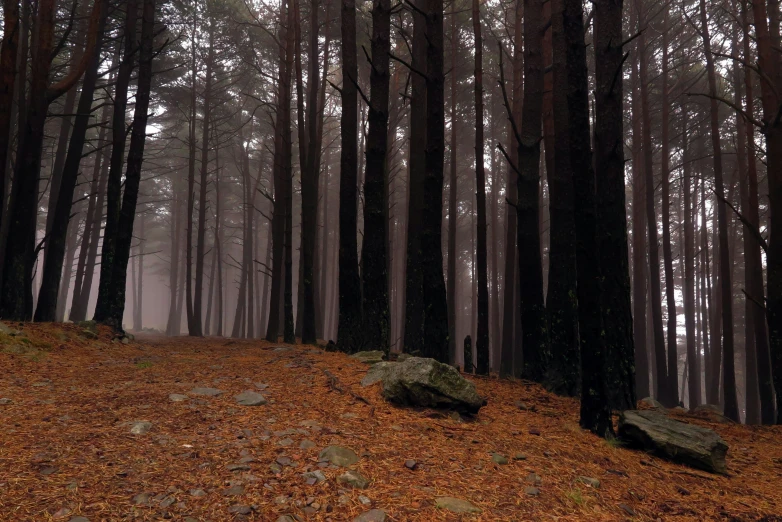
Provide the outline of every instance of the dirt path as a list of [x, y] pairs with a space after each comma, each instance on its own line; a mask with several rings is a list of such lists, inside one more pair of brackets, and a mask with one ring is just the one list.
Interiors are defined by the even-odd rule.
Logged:
[[[386, 512], [389, 521], [498, 520], [755, 520], [782, 520], [782, 431], [778, 428], [755, 428], [709, 423], [729, 443], [729, 477], [709, 476], [604, 442], [578, 429], [578, 402], [549, 395], [536, 386], [480, 379], [475, 384], [489, 402], [473, 422], [462, 422], [436, 412], [395, 408], [382, 401], [377, 388], [360, 388], [366, 366], [341, 355], [306, 347], [279, 347], [268, 343], [219, 339], [142, 339], [126, 345], [111, 342], [111, 335], [103, 330], [98, 340], [86, 340], [75, 325], [62, 328], [23, 326], [21, 336], [0, 336], [0, 368], [0, 411], [0, 521], [104, 521], [137, 520], [232, 521], [350, 520], [374, 508]], [[348, 467], [369, 480], [367, 489], [354, 489], [337, 481], [346, 470], [318, 459], [320, 450], [335, 445], [355, 451], [359, 462]], [[482, 512], [463, 516], [435, 506], [437, 497], [463, 498]], [[264, 396], [267, 404], [244, 407], [234, 397], [248, 390]], [[585, 484], [579, 476], [598, 480], [599, 488]], [[325, 370], [336, 376], [341, 391], [335, 389]], [[508, 458], [508, 464], [497, 464], [494, 453]], [[515, 403], [520, 400], [535, 410], [520, 410]], [[368, 406], [349, 391], [366, 398]]]

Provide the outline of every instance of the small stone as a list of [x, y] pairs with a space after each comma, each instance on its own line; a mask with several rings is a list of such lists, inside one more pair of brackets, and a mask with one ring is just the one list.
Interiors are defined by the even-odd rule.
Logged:
[[296, 522], [296, 519], [289, 515], [282, 515], [275, 521], [278, 522]]
[[354, 488], [362, 489], [366, 489], [369, 485], [369, 480], [364, 477], [359, 473], [355, 471], [347, 471], [338, 477], [338, 483], [343, 484], [350, 486]]
[[619, 507], [629, 515], [635, 517], [633, 516], [637, 516], [637, 513], [629, 506], [625, 504], [621, 503], [620, 505], [619, 503]]
[[94, 340], [98, 338], [98, 334], [97, 333], [90, 330], [83, 329], [80, 333], [81, 336], [85, 338], [90, 340]]
[[191, 489], [189, 493], [190, 493], [191, 496], [199, 498], [207, 496], [207, 494], [204, 490], [200, 489]]
[[235, 485], [223, 491], [223, 495], [226, 496], [239, 496], [243, 494], [244, 494], [245, 488], [241, 485]]
[[531, 435], [540, 436], [541, 434], [540, 430], [537, 428], [530, 428], [529, 430], [529, 434]]
[[312, 485], [318, 483], [325, 481], [326, 477], [324, 473], [319, 470], [315, 470], [317, 471], [307, 472], [302, 474], [302, 476], [308, 484]]
[[275, 462], [280, 465], [283, 466], [291, 466], [292, 464], [292, 460], [290, 457], [284, 456], [280, 456], [276, 458]]
[[373, 509], [366, 512], [353, 519], [353, 522], [386, 522], [387, 516], [385, 512], [379, 509]]
[[64, 507], [55, 512], [52, 516], [55, 518], [63, 518], [71, 514], [72, 510], [66, 507]]
[[314, 448], [316, 445], [313, 441], [306, 439], [300, 443], [299, 448], [304, 450], [308, 450]]
[[252, 468], [249, 465], [245, 464], [231, 464], [226, 466], [227, 470], [232, 472], [247, 471], [248, 471]]
[[285, 447], [291, 446], [294, 442], [292, 438], [287, 437], [285, 438], [280, 440], [276, 443], [280, 446]]
[[237, 504], [230, 507], [228, 512], [243, 515], [248, 515], [252, 512], [252, 508], [250, 506]]
[[153, 425], [151, 422], [145, 421], [133, 422], [129, 433], [136, 435], [143, 435], [148, 433], [152, 429]]
[[186, 395], [180, 394], [171, 394], [170, 393], [169, 398], [172, 402], [181, 402], [186, 401], [190, 398]]
[[584, 476], [580, 476], [576, 479], [580, 482], [586, 484], [595, 489], [599, 489], [600, 487], [600, 481], [597, 479], [589, 477]]
[[254, 406], [259, 406], [268, 403], [264, 396], [256, 392], [248, 390], [237, 395], [235, 397], [236, 402], [240, 405], [249, 407]]
[[514, 460], [522, 461], [527, 460], [527, 456], [526, 455], [521, 453], [516, 453], [518, 454], [514, 455]]
[[12, 404], [13, 403], [12, 399], [8, 398], [0, 398], [0, 406]]
[[160, 502], [160, 506], [162, 509], [166, 509], [172, 505], [176, 502], [176, 500], [173, 496], [169, 496], [164, 499]]
[[70, 519], [69, 522], [89, 522], [89, 519], [83, 516], [77, 516]]
[[497, 453], [492, 453], [492, 461], [497, 464], [500, 465], [504, 465], [508, 464], [508, 460], [507, 457]]
[[275, 462], [269, 465], [269, 467], [272, 473], [277, 474], [282, 473], [282, 466], [281, 466]]
[[358, 498], [360, 503], [364, 505], [371, 505], [372, 501], [367, 497], [363, 495], [359, 495], [359, 497]]
[[435, 500], [436, 507], [454, 512], [455, 513], [480, 513], [483, 511], [471, 503], [465, 500], [452, 497], [440, 497]]
[[184, 516], [183, 522], [200, 522], [199, 520], [193, 517], [187, 516], [185, 518]]
[[385, 355], [383, 351], [377, 350], [373, 351], [365, 351], [356, 353], [350, 356], [355, 359], [365, 364], [371, 365], [380, 362], [382, 362]]
[[640, 401], [641, 404], [647, 407], [656, 409], [660, 409], [664, 410], [665, 408], [663, 404], [656, 400], [651, 397], [646, 397]]
[[192, 389], [190, 393], [194, 395], [214, 397], [222, 395], [224, 392], [218, 389], [205, 387], [197, 387]]
[[533, 405], [534, 406], [529, 406], [521, 401], [517, 401], [515, 404], [519, 410], [524, 411], [528, 411], [535, 412], [537, 408]]
[[530, 486], [525, 488], [525, 493], [529, 496], [537, 496], [541, 493], [540, 492], [539, 488]]
[[322, 450], [319, 455], [319, 460], [329, 462], [337, 466], [344, 467], [350, 466], [358, 462], [359, 458], [357, 454], [352, 450], [348, 448], [337, 446], [329, 446]]
[[133, 504], [138, 505], [143, 505], [148, 504], [153, 495], [146, 492], [135, 495], [132, 499]]
[[417, 469], [418, 465], [417, 461], [416, 461], [412, 459], [407, 459], [404, 464], [407, 469], [413, 470]]
[[541, 477], [534, 473], [529, 473], [525, 480], [527, 483], [532, 484], [536, 486], [540, 485], [542, 481]]

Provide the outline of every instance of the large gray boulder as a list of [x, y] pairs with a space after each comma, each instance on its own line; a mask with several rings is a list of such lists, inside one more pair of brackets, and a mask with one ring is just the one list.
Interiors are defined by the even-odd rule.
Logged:
[[462, 377], [455, 368], [428, 358], [412, 357], [401, 362], [391, 363], [385, 362], [374, 365], [362, 382], [364, 386], [382, 382], [383, 395], [385, 399], [396, 404], [450, 409], [468, 413], [477, 413], [486, 402], [477, 394], [474, 384]]
[[631, 445], [650, 451], [663, 458], [710, 472], [723, 474], [727, 472], [725, 458], [729, 446], [712, 430], [672, 419], [663, 413], [655, 410], [637, 411], [629, 410], [620, 414], [618, 436]]

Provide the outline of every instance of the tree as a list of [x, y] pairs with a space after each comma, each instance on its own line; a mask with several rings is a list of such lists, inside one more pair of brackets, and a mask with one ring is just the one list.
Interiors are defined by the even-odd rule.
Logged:
[[339, 232], [339, 314], [337, 340], [341, 350], [351, 354], [360, 348], [359, 335], [361, 320], [361, 292], [358, 262], [357, 229], [357, 180], [358, 160], [357, 156], [358, 138], [358, 103], [357, 86], [358, 76], [356, 44], [356, 13], [355, 0], [342, 0], [342, 19], [341, 23], [342, 45], [342, 75], [343, 79], [341, 91], [342, 103], [340, 130], [341, 139]]
[[476, 119], [475, 124], [475, 154], [477, 197], [477, 261], [478, 283], [478, 323], [476, 345], [476, 349], [478, 356], [478, 374], [489, 374], [489, 305], [487, 263], [487, 227], [486, 204], [486, 184], [484, 162], [484, 113], [483, 90], [483, 44], [481, 32], [481, 24], [480, 5], [478, 0], [473, 0], [472, 7], [473, 30], [475, 39], [475, 64], [474, 75], [475, 83], [474, 90]]
[[372, 12], [372, 38], [370, 68], [370, 97], [369, 101], [366, 170], [364, 190], [364, 239], [362, 245], [363, 328], [365, 337], [364, 344], [372, 349], [388, 350], [389, 335], [388, 328], [388, 296], [386, 252], [387, 244], [387, 213], [385, 196], [385, 165], [388, 148], [387, 127], [388, 123], [390, 29], [390, 0], [375, 0]]

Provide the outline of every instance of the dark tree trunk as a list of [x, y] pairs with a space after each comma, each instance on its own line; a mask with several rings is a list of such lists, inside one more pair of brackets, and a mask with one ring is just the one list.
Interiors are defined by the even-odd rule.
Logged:
[[640, 67], [639, 78], [640, 82], [642, 133], [644, 164], [646, 212], [650, 274], [650, 302], [653, 328], [654, 352], [656, 362], [657, 378], [656, 396], [659, 401], [668, 406], [675, 406], [668, 385], [668, 377], [663, 326], [661, 301], [662, 297], [658, 238], [654, 196], [655, 192], [654, 188], [653, 155], [651, 136], [651, 120], [649, 112], [649, 91], [648, 57], [649, 51], [646, 47], [646, 39], [643, 32], [639, 37]]
[[[117, 296], [111, 294], [116, 286], [111, 280], [116, 254], [116, 245], [122, 193], [122, 172], [124, 164], [125, 147], [127, 131], [126, 126], [126, 113], [128, 98], [128, 89], [134, 65], [136, 44], [138, 9], [138, 0], [127, 0], [124, 33], [124, 50], [117, 77], [114, 94], [114, 109], [112, 121], [112, 147], [106, 197], [107, 204], [106, 221], [101, 251], [100, 280], [94, 320], [101, 321], [109, 320], [113, 312]], [[122, 292], [124, 297], [124, 286]]]
[[[523, 359], [517, 348], [515, 327], [518, 320], [518, 288], [516, 254], [517, 218], [514, 206], [517, 200], [517, 189], [518, 147], [511, 147], [506, 186], [506, 225], [503, 303], [502, 338], [500, 376], [509, 377], [514, 374], [514, 366], [520, 369]], [[523, 99], [523, 78], [522, 25], [523, 7], [522, 0], [516, 0], [514, 8], [514, 41], [513, 80], [513, 106], [511, 112], [512, 121], [507, 128], [510, 143], [516, 143], [511, 124], [521, 126], [521, 111]]]
[[19, 0], [3, 0], [3, 36], [0, 51], [0, 231], [5, 212], [7, 177], [8, 154], [11, 137], [13, 108], [13, 101], [17, 72], [16, 63], [21, 30], [20, 23], [20, 13]]
[[476, 117], [475, 128], [475, 152], [477, 196], [477, 261], [478, 283], [478, 320], [476, 345], [478, 368], [478, 373], [489, 374], [489, 304], [487, 262], [487, 227], [486, 204], [486, 183], [484, 167], [484, 112], [483, 89], [483, 44], [481, 32], [480, 4], [478, 0], [473, 0], [472, 7], [473, 30], [475, 41], [475, 85], [474, 89]]
[[298, 10], [294, 1], [292, 8], [288, 8], [288, 22], [287, 41], [285, 51], [286, 72], [285, 91], [285, 103], [283, 104], [282, 151], [282, 183], [284, 191], [284, 259], [284, 289], [282, 297], [283, 305], [283, 339], [285, 343], [296, 344], [294, 325], [293, 304], [293, 257], [292, 253], [293, 245], [293, 219], [293, 197], [292, 136], [290, 112], [291, 100], [291, 91], [290, 87], [294, 61], [295, 33], [293, 29], [296, 25], [295, 20]]
[[[449, 360], [456, 362], [456, 328], [457, 306], [457, 253], [458, 201], [457, 158], [458, 148], [457, 132], [458, 130], [456, 106], [457, 90], [456, 69], [458, 32], [456, 26], [456, 16], [451, 16], [451, 50], [450, 48], [452, 73], [450, 77], [450, 115], [451, 119], [450, 140], [448, 224], [447, 297], [449, 332]], [[476, 54], [478, 49], [476, 42]]]
[[92, 111], [93, 98], [98, 79], [101, 60], [100, 55], [108, 13], [108, 6], [102, 1], [95, 28], [90, 28], [89, 38], [94, 40], [87, 43], [93, 50], [83, 83], [75, 120], [66, 158], [59, 176], [59, 190], [53, 210], [53, 218], [49, 224], [45, 253], [42, 282], [38, 297], [35, 320], [41, 322], [48, 322], [56, 320], [57, 316], [56, 312], [61, 280], [74, 192], [79, 174], [85, 141]]
[[390, 30], [390, 0], [378, 0], [373, 4], [372, 17], [373, 23], [370, 71], [370, 100], [368, 117], [369, 129], [367, 138], [366, 169], [364, 192], [364, 235], [362, 246], [363, 332], [365, 336], [364, 345], [370, 349], [388, 351], [389, 345], [388, 319], [387, 248], [387, 212], [385, 198], [385, 165], [388, 146], [387, 126], [388, 122]]
[[66, 251], [62, 277], [60, 278], [59, 285], [58, 299], [56, 304], [55, 317], [55, 322], [62, 322], [65, 320], [68, 292], [73, 272], [73, 267], [78, 241], [79, 220], [78, 215], [81, 209], [81, 204], [74, 209], [75, 218], [70, 221], [68, 237], [66, 244]]
[[[601, 274], [599, 257], [598, 224], [595, 190], [595, 173], [593, 169], [590, 134], [588, 95], [588, 77], [584, 39], [583, 10], [581, 0], [564, 0], [563, 24], [567, 47], [568, 113], [570, 118], [569, 145], [575, 199], [574, 212], [576, 228], [577, 289], [579, 308], [579, 322], [582, 376], [580, 426], [604, 438], [612, 434], [611, 410], [608, 400], [605, 375], [605, 341], [601, 294]], [[614, 33], [612, 5], [601, 5], [601, 0], [596, 5], [596, 28], [599, 20], [599, 30], [595, 32], [596, 40], [605, 46]], [[600, 138], [611, 136], [617, 120], [609, 113], [596, 115], [603, 121], [597, 127]], [[600, 77], [597, 82], [597, 98], [611, 97], [612, 85]], [[612, 86], [621, 94], [621, 84]], [[621, 18], [621, 3], [617, 9]], [[618, 121], [621, 126], [621, 116]]]
[[441, 362], [448, 362], [448, 324], [446, 290], [443, 269], [442, 238], [442, 200], [444, 176], [444, 75], [443, 40], [443, 0], [427, 0], [426, 33], [427, 48], [426, 65], [426, 134], [424, 196], [420, 237], [420, 260], [423, 289], [423, 308], [424, 316], [423, 343], [420, 351], [423, 356], [433, 358]]
[[575, 227], [573, 182], [569, 148], [569, 118], [567, 108], [568, 85], [563, 12], [563, 0], [554, 0], [552, 7], [552, 72], [553, 76], [552, 117], [554, 126], [553, 167], [548, 173], [551, 230], [547, 305], [552, 356], [549, 380], [555, 391], [568, 396], [578, 396], [580, 389], [580, 361], [579, 348]]
[[[780, 106], [777, 94], [782, 83], [780, 75], [780, 65], [777, 59], [779, 35], [779, 13], [768, 13], [775, 22], [768, 26], [766, 4], [760, 0], [752, 0], [758, 52], [758, 63], [760, 70], [765, 71], [766, 79], [760, 82], [763, 111], [765, 121], [774, 123], [765, 127], [769, 192], [770, 214], [769, 227], [770, 235], [767, 252], [767, 311], [769, 355], [773, 372], [773, 387], [776, 392], [777, 413], [776, 424], [782, 424], [782, 363], [782, 219], [778, 216], [782, 213], [782, 123], [778, 117]], [[760, 381], [761, 390], [771, 390], [771, 385], [761, 374]], [[761, 344], [758, 343], [758, 360], [765, 360]], [[770, 404], [764, 409], [763, 418], [764, 423], [770, 410]], [[761, 265], [756, 260], [756, 267]]]
[[[138, 58], [139, 62], [138, 83], [135, 98], [134, 118], [131, 133], [121, 210], [118, 219], [114, 254], [112, 261], [107, 308], [97, 307], [95, 319], [116, 329], [121, 330], [125, 304], [126, 277], [134, 224], [146, 137], [152, 76], [152, 64], [154, 57], [153, 43], [155, 18], [155, 0], [143, 0], [142, 19]], [[103, 257], [103, 264], [108, 261]], [[103, 286], [103, 277], [100, 284]]]
[[142, 213], [139, 219], [140, 221], [138, 257], [137, 259], [138, 271], [137, 287], [134, 299], [133, 330], [140, 333], [143, 329], [143, 279], [144, 267], [145, 245], [145, 217]]
[[524, 62], [524, 95], [520, 133], [517, 137], [518, 157], [518, 174], [517, 181], [518, 199], [516, 208], [517, 214], [517, 242], [519, 269], [522, 330], [523, 370], [517, 375], [537, 382], [543, 379], [549, 354], [545, 307], [543, 293], [543, 279], [540, 244], [539, 205], [540, 175], [540, 150], [543, 92], [543, 68], [542, 49], [543, 25], [541, 0], [524, 0], [524, 31], [525, 35]]
[[[420, 74], [411, 73], [411, 98], [408, 193], [407, 248], [405, 292], [404, 346], [407, 353], [420, 354], [424, 348], [424, 327], [425, 323], [423, 274], [421, 262], [422, 258], [422, 227], [426, 170], [425, 158], [426, 142], [426, 119], [427, 89], [426, 78]], [[426, 18], [422, 13], [426, 8], [426, 0], [414, 0], [417, 8], [413, 14], [413, 32], [412, 65], [415, 70], [425, 74], [427, 69], [426, 52]]]
[[[633, 325], [636, 371], [636, 396], [642, 398], [649, 397], [651, 393], [647, 344], [647, 315], [646, 234], [644, 230], [645, 222], [645, 178], [643, 170], [641, 128], [641, 104], [639, 88], [639, 47], [636, 41], [633, 53], [631, 74], [632, 132], [632, 221], [633, 305]], [[631, 32], [635, 33], [638, 29], [638, 23], [636, 9], [632, 9]]]
[[697, 354], [695, 316], [695, 288], [696, 278], [693, 265], [694, 261], [694, 230], [691, 188], [691, 167], [689, 149], [688, 125], [689, 123], [686, 103], [681, 103], [682, 129], [681, 135], [683, 155], [683, 177], [684, 221], [683, 225], [684, 245], [683, 259], [684, 269], [683, 299], [684, 305], [688, 377], [688, 400], [689, 408], [693, 409], [701, 404], [701, 383], [700, 362]]
[[193, 304], [193, 216], [195, 205], [195, 181], [196, 159], [197, 93], [197, 71], [196, 50], [197, 10], [194, 7], [192, 27], [192, 32], [190, 37], [191, 55], [191, 66], [190, 105], [188, 135], [188, 180], [186, 229], [185, 264], [185, 296], [186, 316], [188, 328], [188, 333], [197, 332], [197, 328], [195, 324]]
[[667, 356], [668, 378], [667, 386], [671, 404], [678, 404], [679, 400], [678, 379], [678, 357], [677, 334], [676, 330], [677, 318], [671, 237], [670, 208], [670, 144], [669, 131], [670, 109], [668, 80], [669, 76], [669, 52], [668, 45], [669, 9], [666, 5], [664, 17], [663, 40], [662, 75], [662, 101], [661, 110], [662, 114], [661, 149], [662, 222], [663, 258], [666, 289], [667, 329]]
[[700, 0], [701, 27], [706, 61], [710, 100], [710, 118], [715, 180], [715, 191], [718, 199], [717, 204], [720, 269], [720, 282], [722, 291], [721, 302], [724, 367], [722, 384], [725, 397], [725, 415], [734, 421], [739, 422], [739, 415], [736, 391], [734, 363], [734, 336], [732, 310], [732, 294], [731, 271], [728, 246], [728, 224], [726, 204], [724, 203], [725, 193], [723, 183], [723, 169], [719, 130], [716, 76], [710, 42], [705, 0]]

